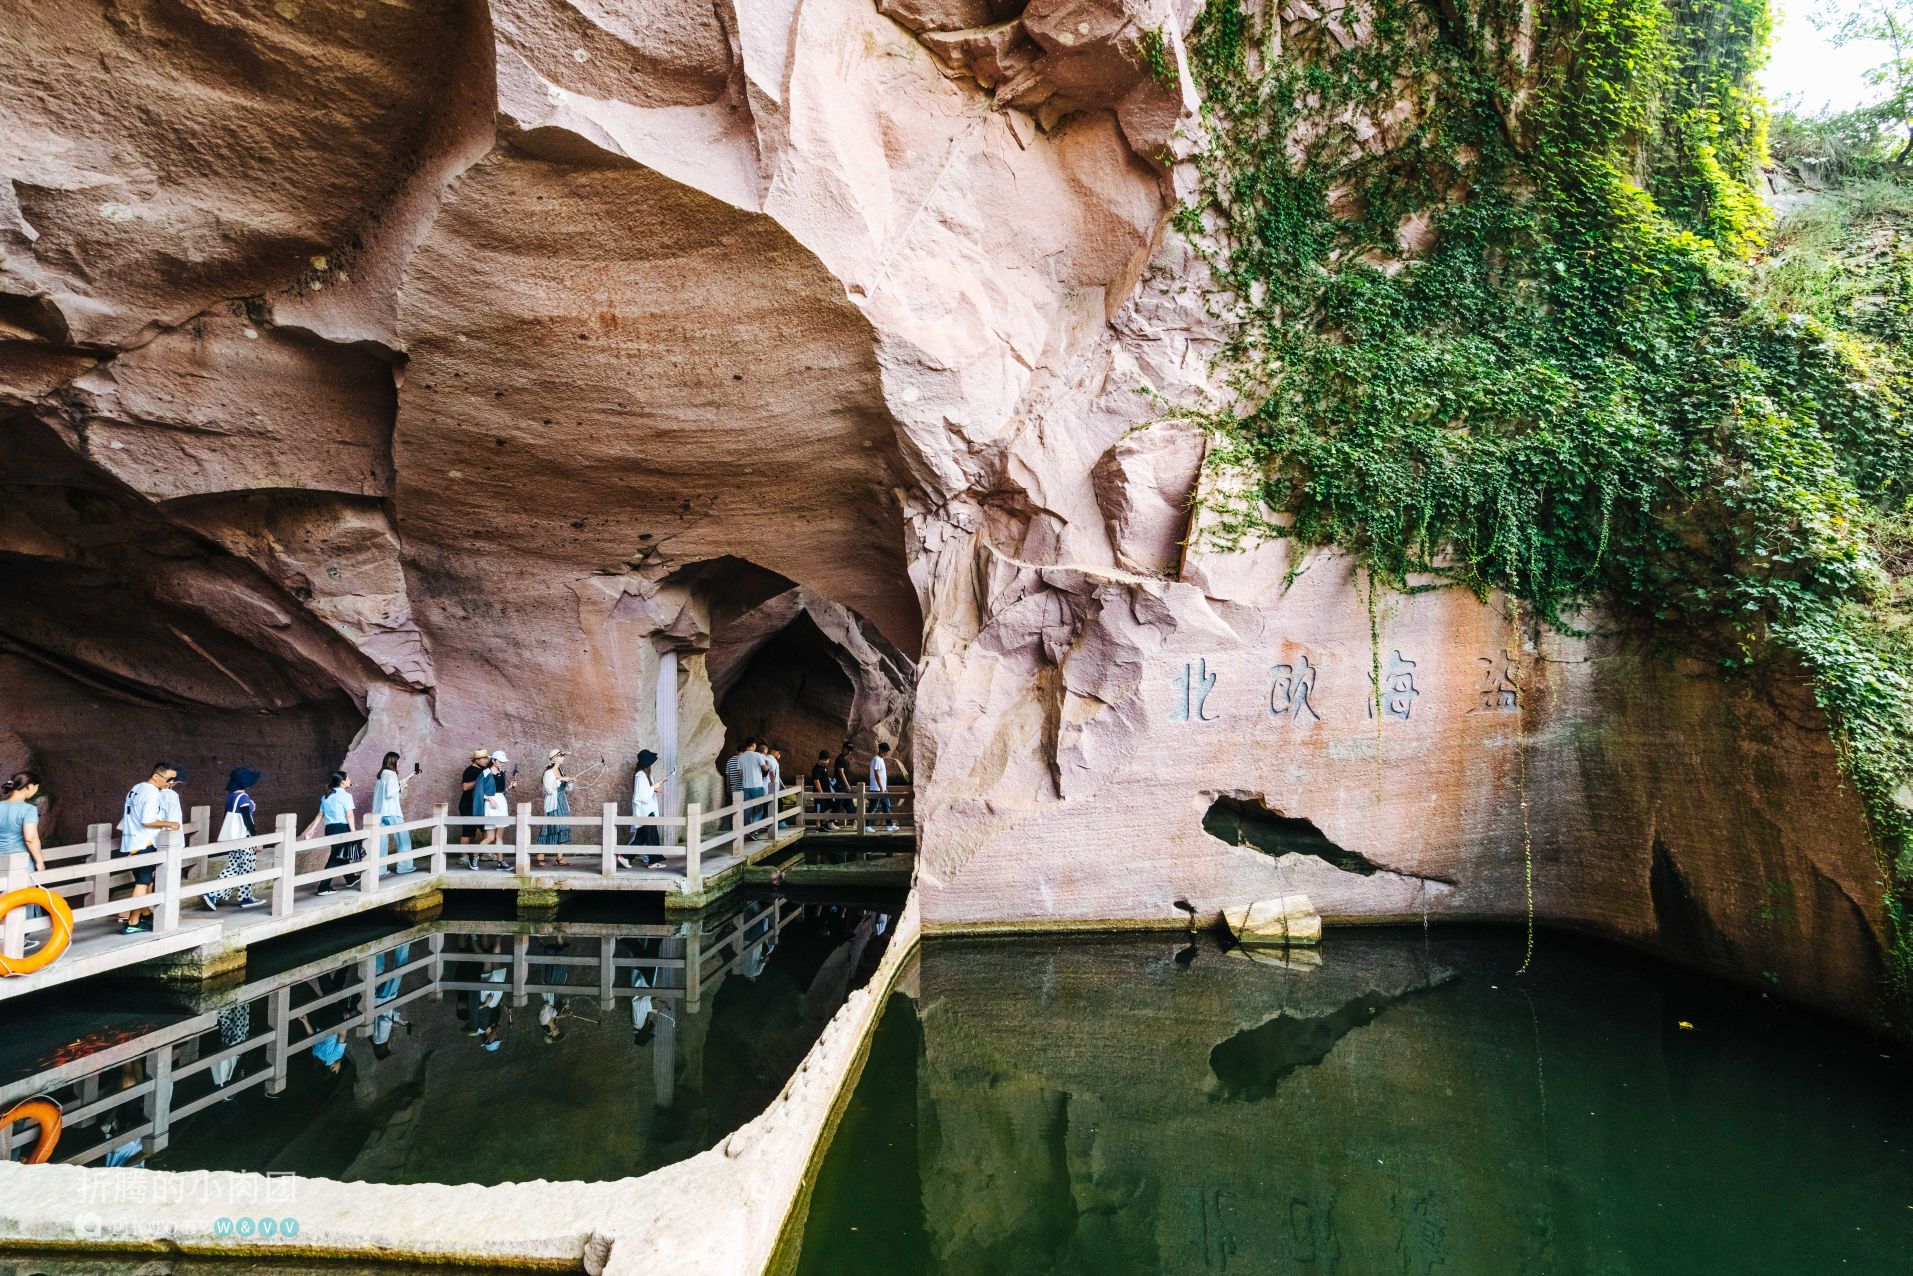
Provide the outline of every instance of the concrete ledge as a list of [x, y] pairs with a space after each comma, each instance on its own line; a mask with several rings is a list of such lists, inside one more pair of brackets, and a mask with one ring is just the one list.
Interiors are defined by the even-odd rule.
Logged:
[[169, 935], [125, 937], [125, 942], [89, 947], [83, 951], [75, 947], [47, 968], [32, 974], [0, 978], [0, 1001], [136, 965], [153, 959], [200, 947], [215, 939], [219, 932], [219, 922], [188, 925]]
[[788, 887], [851, 887], [909, 888], [913, 880], [916, 860], [914, 855], [896, 854], [870, 859], [821, 864], [797, 863], [782, 868], [757, 863], [745, 869], [744, 881], [754, 884], [770, 884], [777, 880]]
[[[914, 898], [900, 916], [881, 963], [867, 986], [850, 994], [775, 1100], [758, 1116], [705, 1153], [638, 1178], [603, 1183], [535, 1182], [495, 1186], [385, 1185], [214, 1171], [177, 1172], [0, 1163], [0, 1237], [26, 1247], [67, 1251], [199, 1255], [265, 1263], [307, 1259], [584, 1270], [596, 1276], [757, 1276], [766, 1266], [809, 1178], [813, 1158], [862, 1059], [878, 1015], [921, 939], [919, 916]], [[296, 1218], [297, 1235], [263, 1238], [222, 1234], [220, 1221], [243, 1217]]]

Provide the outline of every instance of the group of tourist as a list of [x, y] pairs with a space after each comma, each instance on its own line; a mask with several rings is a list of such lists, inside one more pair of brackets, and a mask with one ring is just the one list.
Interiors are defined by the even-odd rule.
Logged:
[[[845, 740], [834, 759], [828, 750], [820, 750], [804, 785], [813, 794], [851, 794], [860, 782], [867, 786], [865, 832], [877, 832], [876, 817], [883, 816], [891, 833], [898, 830], [890, 794], [894, 766], [889, 743], [880, 742], [864, 767], [859, 767], [854, 741]], [[746, 810], [746, 823], [758, 824], [768, 819], [775, 797], [783, 789], [782, 747], [759, 737], [747, 737], [739, 749], [726, 759], [723, 767], [728, 801], [751, 803]], [[823, 827], [829, 830], [855, 826], [856, 800], [846, 796], [817, 800], [817, 811], [850, 818], [826, 820]], [[761, 829], [749, 835], [750, 841], [762, 841], [776, 830]], [[786, 827], [780, 818], [775, 829]], [[771, 794], [771, 801], [759, 802]]]
[[[880, 741], [863, 771], [867, 785], [865, 832], [876, 832], [876, 816], [885, 817], [887, 832], [899, 831], [889, 794], [893, 779], [902, 777], [891, 756], [891, 745]], [[846, 740], [834, 760], [827, 750], [820, 750], [807, 776], [806, 787], [813, 793], [847, 794], [854, 791], [852, 776], [858, 773], [854, 742]], [[819, 811], [850, 818], [825, 820], [825, 829], [854, 828], [856, 820], [856, 801], [846, 796], [818, 801]]]
[[[384, 754], [364, 821], [359, 820], [351, 775], [343, 769], [329, 772], [316, 814], [300, 836], [333, 838], [325, 867], [343, 868], [364, 860], [364, 840], [343, 835], [403, 824], [406, 795], [421, 766], [404, 773], [399, 752]], [[501, 846], [518, 773], [504, 749], [475, 748], [460, 778], [457, 814], [475, 822], [460, 829], [466, 868], [478, 869], [482, 847]], [[158, 847], [164, 833], [181, 831], [185, 822], [178, 791], [186, 778], [177, 764], [161, 761], [125, 795], [115, 859], [144, 855]], [[864, 776], [869, 790], [866, 831], [874, 831], [878, 815], [897, 829], [889, 795], [894, 770], [889, 743], [881, 743], [860, 769], [853, 742], [846, 741], [835, 757], [820, 750], [806, 785], [814, 793], [848, 794], [854, 791], [853, 776]], [[782, 747], [753, 735], [723, 763], [729, 800], [748, 802], [746, 821], [757, 825], [769, 819], [783, 785]], [[37, 870], [45, 868], [38, 826], [42, 783], [37, 773], [22, 770], [0, 783], [0, 854], [27, 852]], [[658, 780], [651, 775], [659, 755], [648, 749], [640, 751], [632, 780], [630, 814], [638, 821], [629, 842], [639, 853], [617, 858], [621, 867], [662, 865], [659, 835], [660, 787], [676, 777], [675, 769]], [[227, 778], [217, 842], [240, 842], [258, 835], [257, 804], [249, 791], [262, 779], [259, 769], [235, 767]], [[228, 853], [219, 878], [243, 880], [201, 895], [207, 909], [229, 904], [245, 910], [262, 905], [248, 878], [258, 872], [255, 848], [244, 844]], [[567, 772], [568, 751], [557, 747], [548, 752], [541, 780], [542, 815], [569, 818], [571, 790], [604, 762], [575, 774]], [[158, 865], [149, 861], [132, 868], [133, 887], [117, 919], [123, 935], [152, 930], [152, 909], [138, 902], [152, 893]], [[394, 874], [415, 872], [410, 831], [395, 828], [390, 834]], [[535, 844], [554, 848], [571, 843], [571, 827], [554, 822], [540, 827]], [[820, 810], [850, 818], [825, 822], [828, 829], [854, 823], [855, 800], [842, 797], [819, 803]], [[327, 895], [358, 885], [357, 872], [328, 877], [317, 893]], [[492, 853], [491, 866], [508, 873], [514, 866], [500, 851]], [[539, 851], [532, 858], [543, 867], [556, 852]], [[749, 836], [760, 842], [776, 831], [760, 828]]]

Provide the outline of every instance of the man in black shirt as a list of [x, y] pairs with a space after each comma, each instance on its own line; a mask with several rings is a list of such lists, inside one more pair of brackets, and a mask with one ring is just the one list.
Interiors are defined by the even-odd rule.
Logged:
[[[461, 790], [458, 806], [458, 814], [462, 816], [484, 815], [483, 810], [475, 809], [478, 800], [476, 794], [477, 781], [482, 773], [492, 765], [489, 750], [476, 748], [473, 752], [471, 762], [464, 770], [461, 777]], [[475, 843], [482, 839], [483, 828], [475, 826], [461, 827], [459, 841], [463, 843]], [[465, 867], [475, 869], [477, 865], [476, 856], [468, 853]]]
[[[807, 788], [814, 793], [828, 793], [832, 791], [832, 786], [828, 750], [818, 752], [816, 761], [807, 776]], [[834, 804], [828, 801], [818, 800], [814, 808], [818, 812], [827, 816], [835, 812]], [[833, 827], [835, 822], [828, 819], [824, 821], [824, 828]]]
[[[854, 748], [852, 741], [845, 740], [832, 765], [832, 783], [837, 792], [848, 794], [852, 791], [852, 777], [855, 769]], [[840, 813], [850, 817], [853, 827], [855, 822], [855, 804], [853, 799], [846, 797], [838, 802], [837, 808]]]

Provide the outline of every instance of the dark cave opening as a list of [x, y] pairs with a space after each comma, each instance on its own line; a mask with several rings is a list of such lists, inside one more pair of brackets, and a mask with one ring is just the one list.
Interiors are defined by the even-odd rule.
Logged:
[[820, 629], [807, 612], [801, 612], [755, 649], [718, 701], [718, 713], [727, 728], [722, 756], [727, 757], [749, 736], [761, 737], [782, 748], [785, 775], [793, 781], [821, 751], [835, 752], [851, 729], [858, 691], [840, 662], [840, 649]]
[[1247, 845], [1275, 857], [1297, 853], [1318, 858], [1341, 870], [1368, 877], [1377, 872], [1379, 867], [1363, 856], [1329, 840], [1310, 820], [1286, 816], [1255, 800], [1223, 795], [1215, 799], [1201, 821], [1205, 832], [1231, 845]]

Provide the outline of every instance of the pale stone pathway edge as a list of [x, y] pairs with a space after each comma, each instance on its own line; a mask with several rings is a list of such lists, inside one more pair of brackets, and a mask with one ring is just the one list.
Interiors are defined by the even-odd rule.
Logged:
[[[770, 1260], [843, 1089], [855, 1071], [882, 1007], [922, 938], [915, 895], [902, 911], [878, 970], [838, 1010], [776, 1099], [758, 1116], [708, 1151], [640, 1177], [603, 1183], [537, 1181], [502, 1185], [386, 1185], [220, 1171], [179, 1172], [52, 1165], [0, 1164], [0, 1242], [97, 1252], [139, 1251], [259, 1260], [310, 1257], [585, 1270], [595, 1276], [671, 1273], [758, 1276]], [[215, 1231], [217, 1220], [263, 1216], [297, 1219], [296, 1238], [244, 1239]]]

